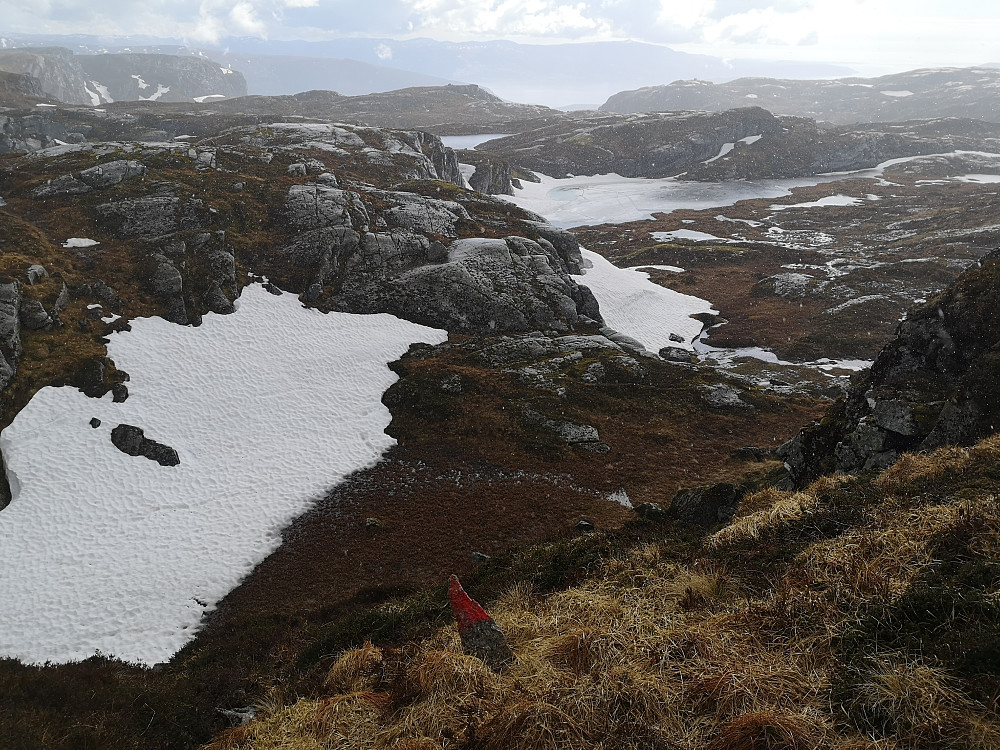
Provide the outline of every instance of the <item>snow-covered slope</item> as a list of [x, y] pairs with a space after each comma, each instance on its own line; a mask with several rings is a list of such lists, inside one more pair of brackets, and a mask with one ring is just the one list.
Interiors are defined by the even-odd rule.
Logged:
[[[193, 636], [201, 617], [280, 543], [280, 530], [346, 474], [375, 462], [394, 441], [383, 433], [391, 417], [379, 398], [396, 377], [385, 365], [403, 354], [411, 342], [441, 343], [446, 333], [384, 315], [325, 314], [302, 307], [294, 295], [272, 296], [257, 285], [245, 288], [235, 315], [208, 314], [199, 328], [177, 326], [159, 318], [132, 320], [132, 332], [112, 335], [108, 354], [131, 376], [127, 401], [93, 400], [72, 388], [44, 388], [0, 436], [14, 493], [12, 504], [0, 513], [0, 590], [4, 626], [0, 631], [0, 654], [36, 663], [73, 661], [101, 652], [148, 664], [166, 660]], [[171, 468], [120, 452], [110, 441], [110, 431], [121, 422], [141, 427], [148, 437], [177, 449], [181, 463]]]

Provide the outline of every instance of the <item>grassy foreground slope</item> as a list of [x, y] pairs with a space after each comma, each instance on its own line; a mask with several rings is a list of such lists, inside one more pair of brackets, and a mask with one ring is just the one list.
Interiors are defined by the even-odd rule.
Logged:
[[[329, 669], [324, 697], [263, 706], [254, 722], [226, 731], [209, 746], [213, 750], [300, 748], [709, 748], [713, 750], [771, 748], [1000, 748], [1000, 528], [1000, 437], [993, 436], [971, 447], [907, 455], [884, 473], [857, 478], [827, 476], [797, 493], [767, 489], [746, 499], [735, 521], [700, 540], [688, 529], [639, 521], [618, 532], [588, 535], [532, 551], [541, 566], [515, 565], [505, 584], [482, 597], [510, 641], [519, 662], [500, 675], [463, 653], [455, 628], [445, 625], [425, 639], [395, 649], [370, 643], [341, 653]], [[548, 592], [542, 569], [556, 559], [574, 559], [576, 584]]]

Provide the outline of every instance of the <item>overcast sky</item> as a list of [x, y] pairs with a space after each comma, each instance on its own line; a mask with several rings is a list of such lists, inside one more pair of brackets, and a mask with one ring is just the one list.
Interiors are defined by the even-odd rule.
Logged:
[[319, 40], [352, 35], [400, 38], [427, 37], [452, 41], [499, 39], [534, 42], [630, 39], [670, 45], [676, 49], [722, 56], [835, 62], [848, 64], [863, 72], [875, 73], [916, 67], [1000, 62], [1000, 2], [993, 0], [598, 0], [583, 2], [565, 0], [244, 0], [0, 0], [0, 33], [79, 33], [117, 36], [138, 34], [179, 38], [202, 45], [217, 44], [229, 36]]

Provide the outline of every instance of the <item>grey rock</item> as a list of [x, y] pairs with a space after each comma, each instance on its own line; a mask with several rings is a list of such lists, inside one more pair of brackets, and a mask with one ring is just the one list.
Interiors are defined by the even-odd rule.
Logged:
[[132, 160], [117, 160], [102, 164], [83, 170], [79, 174], [79, 179], [95, 190], [111, 187], [131, 178], [146, 174], [146, 167], [140, 162]]
[[737, 408], [748, 409], [752, 407], [741, 399], [741, 392], [733, 386], [721, 385], [702, 386], [698, 389], [702, 392], [704, 401], [710, 406], [721, 408]]
[[21, 302], [20, 285], [16, 282], [12, 283], [0, 284], [0, 351], [6, 356], [11, 364], [20, 357], [22, 350], [20, 336], [21, 325], [19, 311]]
[[480, 564], [488, 562], [493, 558], [491, 556], [474, 550], [471, 554], [471, 557], [474, 563]]
[[594, 452], [605, 453], [611, 449], [605, 444], [600, 442], [600, 438], [597, 428], [590, 425], [573, 423], [568, 421], [551, 419], [530, 408], [524, 408], [523, 413], [528, 422], [532, 424], [555, 433], [562, 440], [570, 446], [583, 448]]
[[27, 277], [29, 285], [34, 285], [43, 278], [47, 278], [49, 275], [46, 269], [42, 265], [34, 264], [27, 269]]
[[668, 337], [670, 341], [677, 343], [685, 343], [684, 337], [678, 334], [674, 333], [670, 333]]
[[230, 314], [235, 312], [235, 307], [232, 301], [227, 298], [217, 283], [213, 281], [207, 293], [203, 296], [203, 300], [211, 312], [222, 314]]
[[658, 353], [661, 359], [668, 361], [686, 363], [691, 363], [696, 360], [696, 355], [691, 351], [682, 347], [667, 346], [660, 349]]
[[945, 404], [940, 401], [936, 402], [930, 401], [912, 402], [903, 398], [883, 398], [876, 401], [873, 411], [874, 421], [881, 428], [909, 437], [928, 435], [933, 429]]
[[65, 137], [65, 142], [71, 144], [79, 144], [87, 142], [87, 137], [85, 134], [78, 132], [68, 132]]
[[49, 314], [45, 309], [41, 302], [37, 300], [30, 299], [28, 300], [22, 300], [20, 307], [20, 319], [22, 326], [28, 330], [39, 330], [52, 325], [53, 321]]
[[307, 174], [307, 169], [305, 163], [291, 163], [285, 172], [290, 176], [295, 177], [305, 177]]
[[186, 310], [184, 297], [183, 277], [177, 268], [163, 255], [156, 255], [152, 257], [156, 263], [155, 268], [149, 280], [149, 285], [153, 294], [163, 300], [166, 304], [167, 310], [163, 318], [180, 325], [187, 325], [189, 320]]
[[573, 234], [568, 231], [543, 222], [528, 221], [527, 222], [538, 235], [552, 245], [563, 264], [563, 270], [572, 275], [579, 275], [583, 273], [583, 262], [582, 253], [578, 242]]
[[513, 196], [514, 192], [512, 181], [511, 165], [505, 160], [495, 160], [487, 158], [482, 160], [476, 166], [474, 174], [469, 178], [469, 187], [478, 192], [488, 195], [495, 195], [499, 194]]
[[100, 427], [101, 423], [102, 423], [100, 419], [99, 419], [95, 417], [90, 419], [89, 423], [91, 427], [96, 429], [96, 428]]
[[595, 525], [593, 521], [589, 519], [581, 519], [575, 524], [575, 528], [580, 531], [586, 532], [590, 532], [595, 530]]
[[606, 378], [607, 374], [604, 365], [600, 362], [595, 362], [590, 364], [581, 376], [582, 381], [593, 384], [601, 382]]
[[91, 186], [79, 180], [72, 175], [66, 175], [49, 180], [31, 191], [31, 197], [37, 199], [43, 199], [60, 196], [85, 194], [92, 190]]
[[155, 195], [132, 200], [126, 200], [100, 205], [96, 209], [99, 222], [106, 230], [122, 238], [139, 237], [156, 237], [174, 233], [184, 230], [195, 230], [207, 227], [209, 222], [203, 202], [197, 199], [181, 199], [173, 196]]
[[54, 312], [57, 313], [61, 312], [68, 306], [70, 299], [70, 295], [68, 287], [64, 282], [57, 298], [54, 304]]
[[705, 527], [709, 527], [731, 520], [735, 514], [745, 491], [730, 483], [718, 483], [716, 484], [679, 490], [675, 495], [669, 509], [670, 516], [684, 522]]
[[648, 352], [643, 344], [632, 337], [628, 336], [608, 327], [603, 327], [599, 331], [610, 340], [615, 343], [624, 348], [641, 355], [646, 355]]
[[179, 457], [175, 449], [145, 437], [144, 432], [141, 428], [126, 424], [120, 424], [111, 430], [111, 442], [120, 450], [128, 455], [145, 457], [158, 463], [162, 466], [177, 466], [180, 462]]

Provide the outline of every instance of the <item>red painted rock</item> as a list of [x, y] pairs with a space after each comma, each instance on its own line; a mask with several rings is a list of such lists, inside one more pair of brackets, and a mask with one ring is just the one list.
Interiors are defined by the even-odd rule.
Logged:
[[501, 630], [483, 608], [465, 592], [457, 576], [452, 575], [449, 580], [448, 596], [465, 652], [477, 657], [495, 671], [499, 671], [514, 661], [514, 657]]

